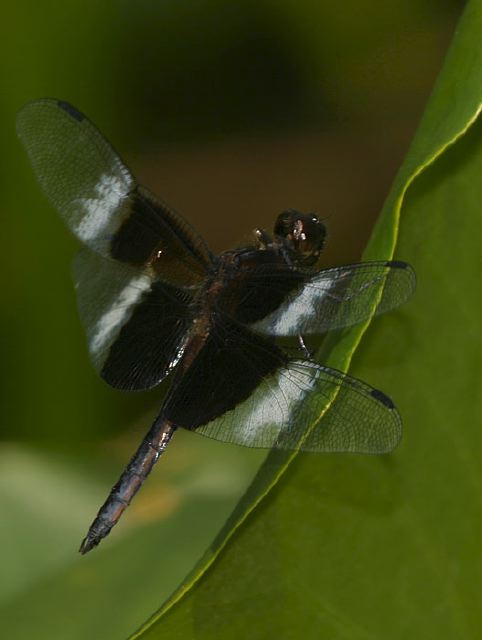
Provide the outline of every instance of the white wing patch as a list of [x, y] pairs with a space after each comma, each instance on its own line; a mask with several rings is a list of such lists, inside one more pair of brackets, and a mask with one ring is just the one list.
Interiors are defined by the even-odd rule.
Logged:
[[100, 316], [89, 337], [89, 348], [94, 357], [99, 352], [104, 350], [106, 346], [118, 333], [120, 329], [130, 317], [134, 307], [138, 302], [144, 293], [148, 291], [152, 284], [152, 279], [146, 275], [142, 275], [132, 279], [120, 292], [116, 297], [116, 299], [106, 311]]
[[96, 195], [91, 198], [81, 198], [74, 200], [80, 207], [82, 212], [78, 218], [78, 222], [73, 224], [73, 230], [80, 239], [87, 243], [105, 235], [115, 233], [122, 222], [122, 215], [113, 215], [121, 210], [123, 201], [127, 198], [133, 181], [129, 173], [125, 172], [121, 179], [118, 175], [102, 174], [94, 189]]
[[333, 285], [333, 280], [327, 278], [325, 281], [317, 281], [315, 289], [308, 284], [302, 287], [301, 291], [294, 297], [284, 302], [277, 310], [261, 320], [253, 324], [252, 328], [263, 332], [267, 330], [272, 335], [295, 335], [299, 332], [299, 328], [305, 325], [305, 320], [310, 321], [316, 315], [320, 302], [329, 292]]
[[[320, 375], [320, 368], [314, 363], [303, 361], [292, 361], [290, 366], [282, 369], [275, 375], [268, 378], [261, 384], [252, 396], [224, 416], [195, 430], [204, 435], [218, 439], [246, 446], [253, 446], [252, 442], [256, 442], [258, 446], [269, 448], [275, 445], [276, 441], [296, 422], [298, 414], [307, 395], [312, 392]], [[224, 421], [229, 421], [229, 429], [225, 428]]]
[[[292, 421], [294, 412], [299, 409], [299, 404], [312, 388], [319, 374], [317, 367], [308, 362], [303, 364], [303, 370], [297, 369], [294, 362], [290, 368], [281, 369], [274, 378], [266, 380], [265, 385], [268, 389], [261, 400], [257, 402], [248, 422], [244, 425], [247, 441], [251, 441], [258, 432], [263, 430], [263, 437], [267, 437], [267, 427], [269, 427], [270, 437], [276, 438]], [[307, 369], [310, 369], [310, 375], [307, 375]]]

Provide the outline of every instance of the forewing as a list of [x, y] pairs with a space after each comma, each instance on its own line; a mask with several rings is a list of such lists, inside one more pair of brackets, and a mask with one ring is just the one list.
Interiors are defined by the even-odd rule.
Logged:
[[334, 370], [311, 362], [296, 360], [285, 364], [276, 371], [263, 377], [252, 395], [219, 418], [196, 428], [197, 433], [225, 442], [251, 447], [318, 452], [349, 452], [377, 454], [390, 452], [399, 442], [402, 432], [401, 420], [397, 410], [390, 399], [381, 392], [358, 380]]
[[94, 365], [104, 379], [113, 387], [130, 390], [151, 388], [161, 382], [177, 362], [181, 352], [183, 338], [190, 323], [190, 310], [191, 294], [187, 291], [158, 280], [129, 266], [105, 258], [85, 248], [76, 258], [73, 269], [75, 285], [77, 290], [80, 315], [86, 330], [89, 350]]
[[322, 270], [313, 274], [295, 270], [273, 270], [268, 278], [266, 273], [252, 274], [252, 289], [256, 287], [256, 281], [263, 282], [272, 289], [271, 298], [275, 291], [286, 292], [285, 298], [278, 307], [261, 318], [257, 318], [251, 323], [253, 329], [261, 333], [276, 336], [284, 336], [318, 334], [334, 329], [350, 326], [363, 321], [372, 316], [386, 312], [398, 306], [407, 300], [415, 289], [415, 275], [413, 269], [405, 262], [369, 262], [343, 266]]
[[203, 276], [212, 256], [201, 237], [176, 213], [137, 184], [133, 176], [107, 141], [87, 118], [68, 103], [52, 99], [42, 99], [28, 104], [18, 113], [16, 130], [26, 149], [36, 176], [44, 192], [77, 237], [89, 247], [102, 255], [138, 266], [150, 266], [160, 275], [170, 279], [176, 274], [178, 282], [187, 283]]

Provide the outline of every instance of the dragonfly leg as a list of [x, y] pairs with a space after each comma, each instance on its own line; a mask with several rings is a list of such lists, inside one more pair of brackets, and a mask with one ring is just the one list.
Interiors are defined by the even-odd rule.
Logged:
[[110, 493], [107, 499], [100, 509], [80, 547], [80, 553], [85, 554], [98, 544], [110, 531], [117, 522], [141, 486], [160, 456], [164, 452], [172, 437], [176, 428], [173, 424], [166, 420], [161, 415], [154, 422], [151, 428]]
[[313, 355], [313, 353], [306, 345], [304, 341], [304, 339], [302, 335], [298, 335], [298, 339], [300, 347], [301, 352], [302, 351], [305, 358], [311, 360]]

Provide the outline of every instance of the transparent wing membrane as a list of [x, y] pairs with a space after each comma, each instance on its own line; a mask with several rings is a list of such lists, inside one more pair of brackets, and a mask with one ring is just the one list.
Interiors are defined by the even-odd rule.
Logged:
[[99, 237], [109, 237], [116, 232], [126, 212], [129, 194], [135, 184], [134, 178], [109, 144], [95, 127], [79, 112], [65, 103], [46, 99], [27, 104], [19, 113], [17, 119], [17, 128], [19, 136], [26, 148], [36, 176], [44, 192], [77, 237], [88, 245], [96, 242]]
[[164, 417], [175, 424], [219, 440], [251, 447], [293, 449], [301, 448], [306, 451], [348, 451], [370, 453], [388, 452], [395, 447], [401, 435], [401, 425], [398, 413], [391, 400], [381, 392], [349, 376], [310, 361], [290, 360], [271, 340], [255, 334], [223, 314], [219, 314], [205, 341], [186, 371], [174, 386], [164, 406]]
[[[408, 264], [401, 262], [368, 262], [327, 269], [314, 273], [305, 273], [295, 270], [275, 270], [266, 281], [271, 289], [271, 297], [276, 290], [288, 291], [284, 301], [274, 310], [252, 324], [252, 328], [261, 333], [276, 336], [305, 335], [322, 333], [337, 328], [350, 326], [365, 320], [374, 314], [384, 313], [398, 306], [407, 300], [415, 289], [415, 276], [413, 270]], [[252, 287], [256, 287], [256, 281], [265, 280], [266, 274], [252, 274]], [[287, 290], [289, 281], [293, 283], [291, 290]]]
[[50, 99], [44, 99], [27, 104], [17, 115], [17, 132], [26, 149], [36, 176], [44, 192], [60, 213], [71, 230], [82, 242], [98, 253], [137, 266], [152, 265], [157, 274], [182, 272], [182, 282], [201, 278], [213, 258], [203, 240], [178, 214], [137, 184], [133, 176], [109, 143], [87, 118], [68, 103]]
[[349, 452], [378, 454], [392, 451], [399, 442], [402, 432], [401, 420], [397, 410], [389, 398], [379, 391], [351, 377], [318, 364], [295, 359], [272, 375], [264, 378], [254, 393], [243, 402], [219, 418], [196, 429], [196, 433], [225, 442], [256, 448], [274, 448], [315, 452]]

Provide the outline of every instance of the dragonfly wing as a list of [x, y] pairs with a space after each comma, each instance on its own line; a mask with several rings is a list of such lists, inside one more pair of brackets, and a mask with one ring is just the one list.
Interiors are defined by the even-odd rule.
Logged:
[[174, 383], [170, 395], [167, 399], [164, 408], [165, 417], [177, 425], [190, 429], [194, 429], [233, 409], [252, 394], [262, 381], [288, 360], [285, 354], [271, 341], [255, 334], [226, 315], [219, 313], [204, 342], [178, 383]]
[[302, 449], [308, 451], [350, 451], [376, 453], [388, 452], [395, 447], [401, 437], [401, 425], [399, 415], [392, 402], [381, 392], [349, 376], [315, 363], [299, 360], [291, 360], [270, 340], [254, 333], [223, 314], [219, 314], [201, 349], [173, 389], [165, 404], [165, 417], [175, 424], [221, 441], [260, 448]]
[[77, 290], [79, 310], [86, 331], [91, 359], [102, 377], [113, 387], [130, 390], [151, 388], [161, 382], [178, 360], [184, 335], [191, 321], [190, 312], [191, 293], [162, 281], [129, 266], [103, 257], [85, 248], [78, 254], [73, 267], [75, 285]]
[[71, 230], [83, 243], [100, 254], [137, 266], [150, 266], [164, 279], [176, 278], [183, 283], [202, 278], [212, 259], [209, 250], [200, 236], [178, 214], [137, 184], [133, 176], [109, 143], [89, 120], [69, 103], [52, 99], [43, 99], [26, 104], [17, 116], [17, 132], [26, 149], [36, 176], [45, 194], [60, 213]]
[[252, 395], [233, 409], [219, 418], [195, 429], [202, 435], [223, 441], [251, 447], [318, 452], [349, 452], [378, 454], [390, 452], [397, 446], [402, 434], [401, 420], [398, 412], [391, 400], [381, 392], [360, 381], [338, 371], [310, 362], [296, 360], [289, 362], [272, 374], [265, 377]]
[[[317, 334], [338, 328], [351, 326], [364, 321], [373, 315], [384, 313], [395, 308], [407, 300], [415, 289], [415, 275], [411, 266], [403, 262], [367, 262], [321, 270], [313, 274], [292, 270], [291, 276], [288, 272], [274, 271], [270, 280], [261, 275], [252, 277], [252, 286], [254, 290], [255, 279], [269, 281], [272, 291], [287, 291], [285, 298], [277, 308], [251, 324], [252, 328], [261, 333], [274, 336], [284, 336]], [[289, 282], [293, 283], [292, 288], [287, 287]]]

